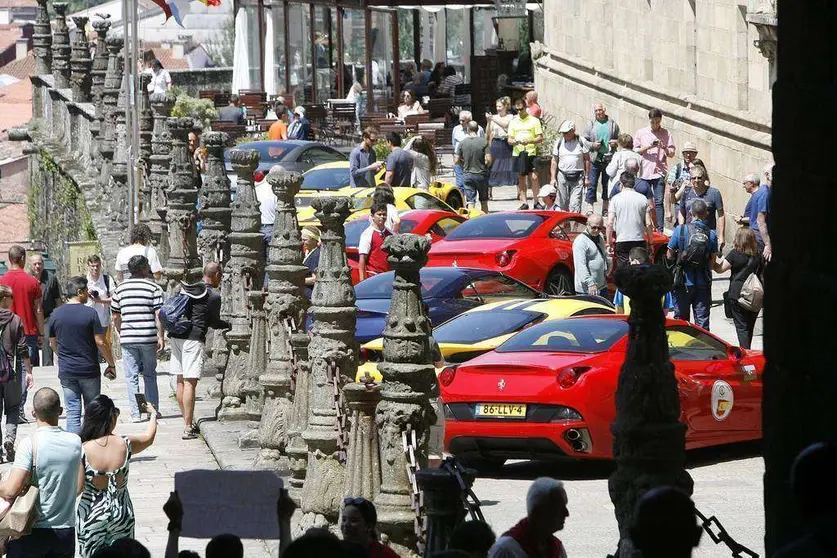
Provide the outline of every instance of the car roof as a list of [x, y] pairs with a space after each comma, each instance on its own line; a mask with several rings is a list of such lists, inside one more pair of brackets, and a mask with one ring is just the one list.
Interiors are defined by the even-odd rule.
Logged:
[[549, 218], [557, 218], [562, 219], [568, 217], [586, 217], [579, 213], [551, 210], [509, 210], [507, 211], [492, 212], [485, 215], [497, 216], [502, 215], [531, 214], [538, 215]]
[[428, 218], [437, 216], [442, 217], [464, 217], [456, 213], [440, 210], [425, 209], [419, 210], [413, 209], [411, 210], [405, 210], [399, 211], [399, 216], [402, 218], [407, 218], [422, 221]]
[[582, 309], [596, 306], [612, 310], [612, 306], [604, 299], [590, 300], [594, 297], [580, 297], [568, 296], [566, 297], [556, 297], [540, 299], [517, 299], [488, 303], [467, 311], [467, 313], [488, 312], [521, 311], [541, 312], [550, 315], [558, 313], [574, 312]]
[[248, 146], [264, 146], [287, 147], [287, 148], [305, 146], [317, 146], [326, 147], [333, 150], [334, 148], [326, 144], [319, 142], [300, 140], [261, 140], [238, 145], [235, 148], [248, 148]]
[[[603, 314], [601, 315], [592, 315], [573, 317], [567, 319], [607, 319], [612, 320], [627, 321], [630, 315], [620, 314]], [[665, 318], [665, 327], [677, 325], [695, 327], [695, 324], [684, 320], [669, 318]]]

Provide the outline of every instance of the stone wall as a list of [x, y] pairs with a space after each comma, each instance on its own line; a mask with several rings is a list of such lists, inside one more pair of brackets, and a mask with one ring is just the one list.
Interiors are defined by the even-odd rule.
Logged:
[[658, 106], [665, 114], [664, 126], [672, 131], [678, 147], [687, 141], [695, 142], [716, 186], [722, 191], [727, 209], [741, 214], [748, 197], [741, 187], [741, 179], [747, 172], [761, 173], [764, 164], [771, 160], [771, 67], [754, 43], [760, 36], [747, 22], [747, 7], [734, 0], [564, 0], [544, 3], [545, 15], [544, 54], [535, 61], [535, 83], [543, 109], [562, 119], [573, 118], [579, 126], [592, 117], [592, 104], [601, 100], [623, 131], [631, 134], [647, 124], [647, 109]]
[[172, 85], [182, 88], [185, 92], [192, 96], [197, 97], [200, 90], [211, 90], [230, 91], [232, 80], [232, 68], [206, 68], [202, 69], [176, 70], [169, 70], [172, 80]]

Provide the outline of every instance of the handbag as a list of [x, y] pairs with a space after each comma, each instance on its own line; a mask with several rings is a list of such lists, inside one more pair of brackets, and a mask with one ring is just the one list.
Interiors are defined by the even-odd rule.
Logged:
[[752, 272], [744, 282], [738, 302], [739, 305], [746, 310], [757, 313], [762, 309], [764, 297], [764, 287], [757, 273]]
[[30, 533], [36, 518], [36, 507], [39, 495], [39, 488], [32, 484], [36, 474], [37, 452], [37, 439], [36, 435], [32, 437], [33, 445], [32, 471], [29, 482], [15, 499], [10, 508], [0, 521], [0, 537], [7, 537], [18, 538]]

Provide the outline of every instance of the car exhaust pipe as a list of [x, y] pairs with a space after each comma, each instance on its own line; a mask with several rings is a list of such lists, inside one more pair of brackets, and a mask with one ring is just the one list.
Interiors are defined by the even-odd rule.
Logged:
[[587, 448], [586, 444], [584, 441], [580, 440], [573, 440], [575, 441], [571, 441], [571, 446], [574, 451], [579, 452], [585, 452]]
[[571, 428], [564, 433], [564, 437], [567, 442], [573, 451], [579, 453], [587, 453], [591, 451], [591, 441], [589, 433], [586, 428]]
[[567, 431], [566, 436], [567, 440], [571, 441], [577, 441], [581, 439], [582, 435], [580, 431], [576, 429], [571, 429]]

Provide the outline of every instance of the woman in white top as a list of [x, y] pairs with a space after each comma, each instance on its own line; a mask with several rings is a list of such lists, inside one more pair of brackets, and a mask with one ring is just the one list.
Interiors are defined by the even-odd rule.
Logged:
[[165, 70], [159, 60], [153, 59], [150, 64], [152, 79], [147, 87], [150, 94], [161, 93], [165, 93], [171, 88], [172, 84], [171, 76], [167, 70]]
[[397, 109], [397, 116], [399, 120], [405, 120], [406, 116], [425, 113], [426, 111], [414, 97], [411, 91], [407, 90], [402, 93], [402, 102]]
[[618, 192], [621, 186], [619, 180], [619, 178], [626, 169], [626, 164], [628, 160], [635, 160], [641, 169], [642, 161], [641, 156], [633, 150], [633, 137], [629, 134], [623, 133], [618, 136], [617, 141], [617, 150], [605, 170], [610, 178], [610, 183], [614, 185], [611, 191], [611, 196]]
[[497, 114], [485, 113], [486, 121], [486, 138], [489, 144], [491, 154], [493, 161], [490, 169], [489, 182], [489, 199], [491, 199], [491, 187], [498, 186], [516, 185], [518, 180], [513, 167], [512, 148], [508, 143], [508, 127], [513, 117], [510, 113], [511, 100], [507, 95], [497, 99], [495, 106]]
[[418, 134], [409, 139], [404, 148], [413, 158], [413, 168], [411, 182], [414, 187], [423, 190], [427, 190], [434, 179], [437, 165], [437, 160], [436, 155], [430, 142]]

